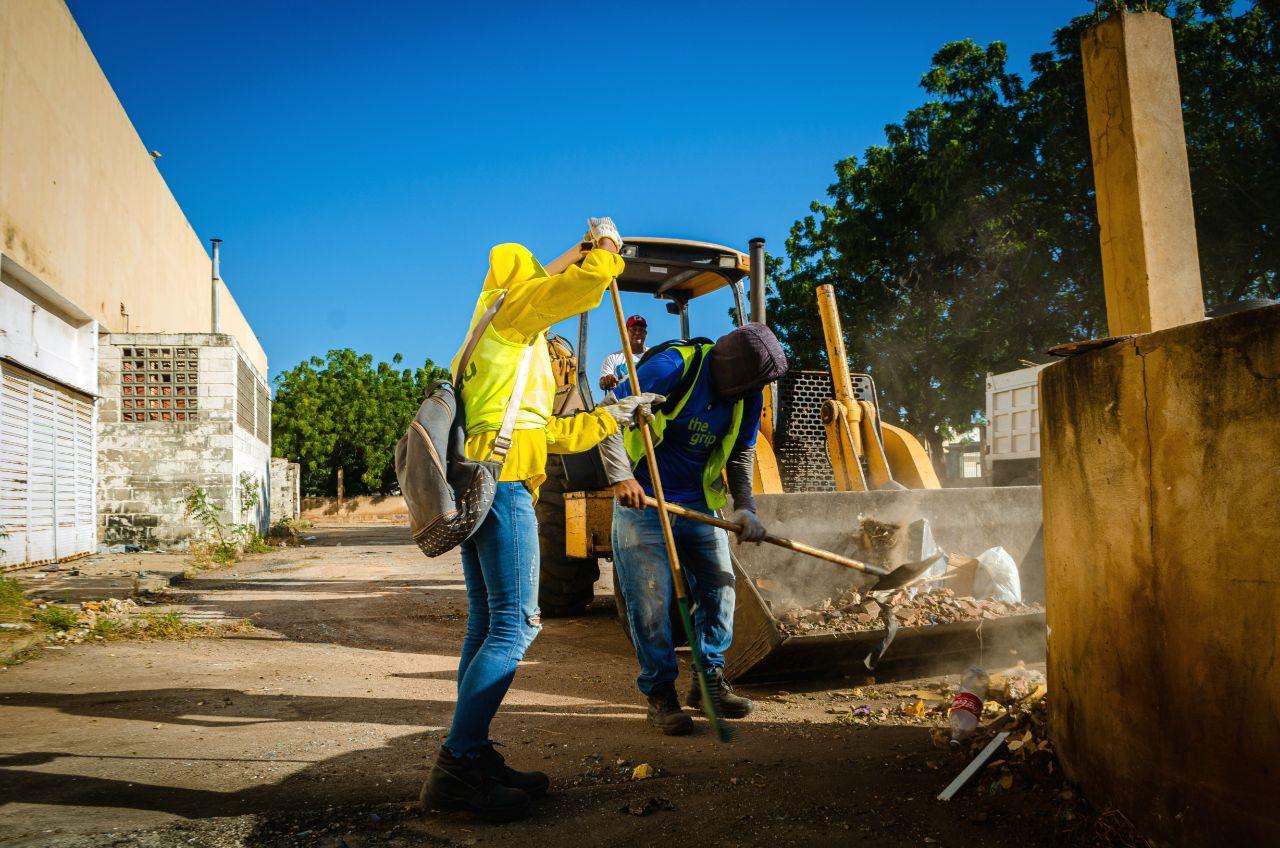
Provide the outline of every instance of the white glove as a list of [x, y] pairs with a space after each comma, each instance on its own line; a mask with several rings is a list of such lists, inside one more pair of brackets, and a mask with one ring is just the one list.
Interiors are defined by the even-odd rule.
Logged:
[[588, 230], [583, 240], [597, 247], [603, 239], [607, 238], [613, 241], [619, 251], [623, 245], [623, 241], [616, 226], [610, 217], [588, 218]]
[[665, 401], [665, 396], [648, 392], [626, 397], [606, 405], [601, 405], [618, 423], [620, 427], [633, 426], [638, 426], [642, 420], [651, 420], [653, 416], [651, 407]]
[[758, 544], [767, 536], [767, 530], [754, 511], [746, 509], [739, 509], [730, 515], [728, 520], [743, 527], [739, 532], [739, 542], [752, 542]]

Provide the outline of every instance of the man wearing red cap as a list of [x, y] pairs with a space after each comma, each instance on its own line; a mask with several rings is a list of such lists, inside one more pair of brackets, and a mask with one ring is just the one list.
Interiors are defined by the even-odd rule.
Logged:
[[[610, 354], [603, 360], [599, 380], [600, 389], [607, 391], [611, 389], [627, 376], [627, 365], [622, 350]], [[645, 343], [647, 336], [647, 322], [641, 315], [632, 315], [626, 321], [627, 333], [633, 356], [638, 361], [648, 349]]]

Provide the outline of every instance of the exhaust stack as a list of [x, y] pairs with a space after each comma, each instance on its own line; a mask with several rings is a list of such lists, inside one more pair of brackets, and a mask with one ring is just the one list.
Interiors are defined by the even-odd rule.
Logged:
[[750, 256], [750, 292], [751, 322], [767, 324], [765, 303], [766, 283], [766, 265], [765, 238], [757, 237], [750, 240], [749, 244]]
[[212, 250], [211, 306], [211, 334], [219, 334], [220, 316], [220, 252], [219, 247], [222, 241], [218, 238], [211, 238]]

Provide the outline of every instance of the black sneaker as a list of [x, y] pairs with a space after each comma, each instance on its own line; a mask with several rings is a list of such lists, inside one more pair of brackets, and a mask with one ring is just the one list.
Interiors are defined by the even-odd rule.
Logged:
[[[724, 678], [722, 668], [715, 667], [707, 671], [707, 681], [709, 690], [720, 718], [736, 719], [745, 717], [752, 711], [754, 704], [750, 699], [734, 694], [730, 685]], [[688, 706], [696, 710], [702, 710], [702, 694], [695, 675], [687, 697]]]
[[674, 685], [669, 683], [656, 689], [648, 695], [648, 721], [665, 735], [685, 735], [693, 730], [693, 719], [681, 709]]
[[519, 771], [507, 766], [504, 757], [490, 744], [480, 750], [479, 759], [482, 768], [503, 786], [524, 791], [532, 800], [545, 796], [549, 787], [549, 778], [545, 773], [534, 771]]
[[467, 810], [488, 821], [505, 822], [516, 820], [528, 814], [531, 802], [529, 795], [522, 790], [502, 785], [485, 767], [480, 758], [455, 758], [443, 745], [420, 794], [420, 804], [426, 810]]

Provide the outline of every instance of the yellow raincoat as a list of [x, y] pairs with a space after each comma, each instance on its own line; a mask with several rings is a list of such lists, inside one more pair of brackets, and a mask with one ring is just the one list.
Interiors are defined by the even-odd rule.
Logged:
[[[547, 453], [574, 453], [589, 449], [619, 430], [615, 419], [602, 409], [565, 418], [552, 416], [556, 385], [544, 334], [553, 324], [598, 306], [611, 279], [621, 273], [625, 264], [618, 255], [599, 249], [591, 250], [579, 265], [571, 265], [561, 274], [549, 275], [528, 249], [516, 243], [498, 245], [490, 251], [490, 266], [472, 320], [472, 327], [501, 291], [506, 293], [505, 300], [473, 352], [462, 393], [467, 423], [466, 455], [475, 461], [489, 458], [516, 376], [519, 360], [526, 346], [534, 344], [533, 358], [511, 445], [501, 470], [501, 481], [523, 481], [535, 495], [544, 478]], [[461, 349], [452, 362], [455, 381], [461, 376], [456, 372]]]

